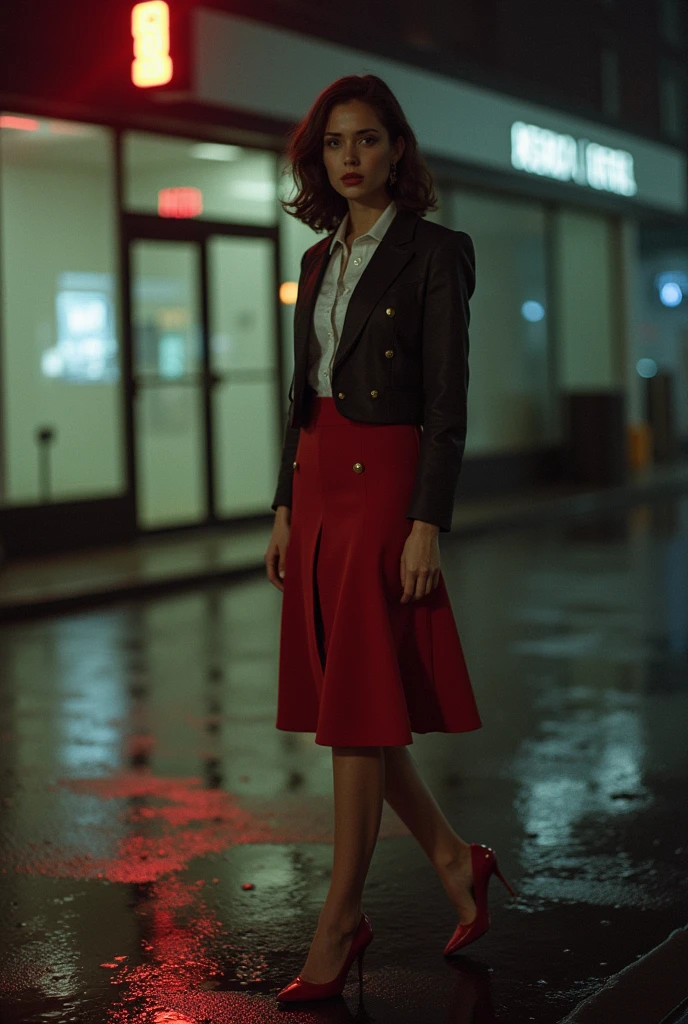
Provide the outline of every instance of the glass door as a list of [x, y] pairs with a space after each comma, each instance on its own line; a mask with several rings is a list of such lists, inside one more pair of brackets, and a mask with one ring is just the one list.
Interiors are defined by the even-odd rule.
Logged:
[[127, 218], [128, 250], [128, 298], [131, 380], [131, 472], [135, 486], [137, 526], [144, 530], [190, 526], [264, 514], [270, 508], [279, 461], [282, 431], [279, 413], [279, 310], [275, 231], [201, 224], [161, 225], [134, 215]]
[[207, 243], [210, 353], [212, 443], [215, 515], [220, 519], [264, 513], [269, 508], [274, 490], [275, 467], [279, 459], [275, 429], [277, 366], [277, 305], [275, 299], [275, 243], [271, 238], [231, 236], [212, 236]]
[[137, 523], [143, 530], [205, 522], [209, 517], [204, 402], [205, 383], [201, 310], [201, 248], [199, 243], [174, 240], [133, 239], [130, 246], [132, 369]]

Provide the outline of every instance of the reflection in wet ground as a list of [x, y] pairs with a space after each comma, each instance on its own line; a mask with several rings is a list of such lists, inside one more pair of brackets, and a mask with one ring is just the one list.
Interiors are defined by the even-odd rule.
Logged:
[[688, 655], [688, 503], [637, 507], [620, 516], [443, 542], [441, 559], [485, 727], [462, 736], [417, 735], [411, 751], [462, 837], [494, 846], [517, 898], [492, 882], [490, 932], [450, 962], [441, 953], [455, 925], [454, 913], [428, 861], [393, 813], [386, 807], [364, 899], [376, 936], [366, 955], [364, 1008], [359, 1007], [355, 968], [342, 1000], [279, 1010], [273, 995], [302, 967], [328, 883], [332, 849], [331, 756], [313, 737], [274, 730], [280, 594], [263, 579], [0, 629], [1, 928], [0, 995], [3, 1022], [188, 1024], [283, 1020], [410, 1022], [555, 1022], [615, 972], [657, 944], [688, 918], [688, 827], [685, 798]]

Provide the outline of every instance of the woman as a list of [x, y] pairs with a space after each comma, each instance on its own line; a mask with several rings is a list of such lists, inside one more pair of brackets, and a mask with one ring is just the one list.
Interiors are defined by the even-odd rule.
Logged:
[[439, 562], [438, 532], [448, 532], [465, 440], [469, 302], [474, 286], [474, 253], [470, 236], [421, 219], [437, 205], [431, 177], [418, 151], [416, 138], [392, 92], [378, 76], [344, 76], [322, 92], [291, 137], [288, 155], [299, 193], [286, 207], [311, 228], [333, 232], [304, 253], [295, 316], [294, 384], [275, 500], [275, 522], [265, 557], [268, 578], [283, 593], [277, 729], [315, 732], [315, 743], [332, 746], [335, 820], [333, 866], [330, 886], [304, 968], [276, 997], [281, 1001], [318, 999], [341, 993], [352, 961], [358, 957], [360, 983], [363, 952], [372, 939], [371, 923], [361, 909], [362, 891], [379, 830], [383, 798], [387, 800], [425, 850], [460, 918], [445, 954], [467, 945], [487, 929], [486, 887], [491, 873], [498, 870], [493, 849], [458, 837], [421, 778], [408, 749], [412, 732], [464, 732], [482, 727]]

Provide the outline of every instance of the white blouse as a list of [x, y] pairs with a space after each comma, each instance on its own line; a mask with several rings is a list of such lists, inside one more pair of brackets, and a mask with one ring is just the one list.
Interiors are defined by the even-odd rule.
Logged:
[[331, 377], [334, 360], [351, 294], [379, 243], [398, 211], [393, 199], [369, 231], [355, 239], [349, 251], [345, 242], [349, 220], [348, 210], [330, 244], [330, 259], [324, 275], [314, 309], [312, 328], [309, 333], [308, 381], [318, 396], [332, 397]]

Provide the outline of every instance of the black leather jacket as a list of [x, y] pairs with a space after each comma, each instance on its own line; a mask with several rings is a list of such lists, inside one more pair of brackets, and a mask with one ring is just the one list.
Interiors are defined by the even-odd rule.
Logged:
[[[405, 517], [437, 524], [441, 532], [449, 532], [465, 445], [469, 372], [469, 300], [475, 289], [475, 251], [470, 235], [426, 220], [413, 211], [399, 210], [379, 243], [351, 295], [333, 366], [332, 395], [340, 412], [354, 420], [381, 424], [410, 423], [423, 425], [414, 489]], [[272, 508], [291, 504], [292, 481], [300, 427], [308, 421], [309, 404], [314, 393], [307, 380], [309, 335], [316, 298], [329, 260], [332, 233], [309, 248], [303, 256], [294, 316], [294, 371], [278, 481]]]

